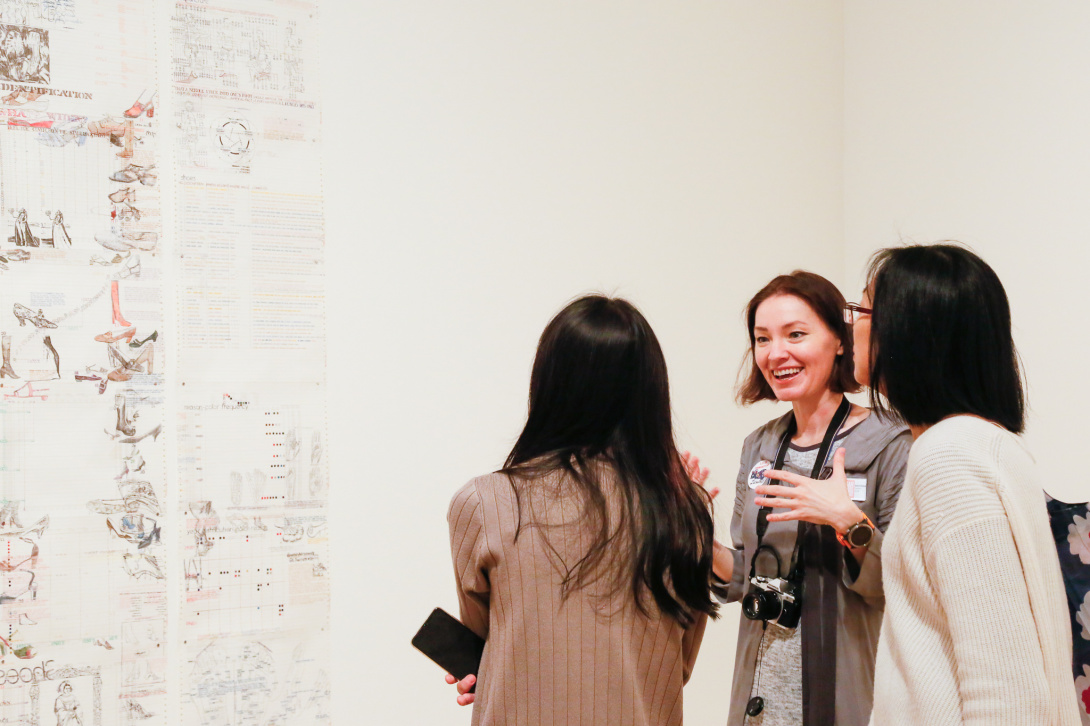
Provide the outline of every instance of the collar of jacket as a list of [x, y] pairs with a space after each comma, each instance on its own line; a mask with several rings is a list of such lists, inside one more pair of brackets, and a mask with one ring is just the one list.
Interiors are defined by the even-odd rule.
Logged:
[[[850, 444], [845, 446], [845, 470], [858, 472], [867, 470], [875, 459], [892, 440], [908, 430], [907, 426], [901, 422], [881, 419], [878, 414], [872, 411], [870, 415], [856, 426], [851, 435]], [[761, 458], [770, 461], [775, 461], [779, 446], [791, 420], [792, 412], [788, 413], [766, 424], [759, 433], [760, 437], [759, 449]]]

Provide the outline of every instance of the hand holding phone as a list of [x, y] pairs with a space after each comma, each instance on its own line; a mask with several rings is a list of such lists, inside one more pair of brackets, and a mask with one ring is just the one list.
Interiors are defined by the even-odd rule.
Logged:
[[485, 643], [483, 639], [455, 618], [440, 608], [435, 608], [413, 638], [411, 644], [443, 668], [457, 681], [463, 681], [468, 675], [477, 675]]

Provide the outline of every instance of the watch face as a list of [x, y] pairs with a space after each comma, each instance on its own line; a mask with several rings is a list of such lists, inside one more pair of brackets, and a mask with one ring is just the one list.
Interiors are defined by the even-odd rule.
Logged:
[[873, 528], [865, 521], [852, 526], [847, 533], [847, 539], [852, 546], [858, 548], [868, 546], [873, 536]]

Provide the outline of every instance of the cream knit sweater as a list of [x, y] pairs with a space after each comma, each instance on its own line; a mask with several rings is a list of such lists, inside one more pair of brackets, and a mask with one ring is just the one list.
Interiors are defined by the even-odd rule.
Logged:
[[1057, 554], [1033, 460], [1016, 435], [974, 416], [956, 416], [936, 424], [917, 439], [911, 448], [905, 484], [883, 545], [885, 612], [878, 646], [872, 725], [941, 726], [947, 724], [994, 724], [1034, 726], [1080, 726], [1071, 674], [1071, 631]]

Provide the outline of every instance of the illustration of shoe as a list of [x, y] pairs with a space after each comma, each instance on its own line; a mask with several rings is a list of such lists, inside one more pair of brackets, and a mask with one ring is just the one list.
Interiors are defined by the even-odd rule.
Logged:
[[15, 649], [7, 639], [0, 636], [0, 642], [6, 649], [14, 654], [18, 659], [29, 659], [34, 658], [37, 654], [30, 645], [23, 646]]
[[[124, 112], [124, 116], [128, 118], [136, 118], [143, 114], [148, 109], [153, 107], [154, 102], [157, 92], [152, 92], [147, 101], [142, 101], [146, 88], [138, 97], [131, 107]], [[148, 116], [153, 115], [149, 113]]]
[[54, 360], [57, 378], [60, 378], [60, 369], [59, 354], [53, 345], [50, 336], [44, 336], [43, 340], [43, 344], [52, 356]]
[[143, 251], [154, 251], [157, 245], [158, 239], [158, 233], [150, 231], [135, 232], [129, 231], [122, 231], [120, 243], [127, 246], [131, 249]]
[[156, 341], [158, 336], [157, 330], [148, 336], [143, 340], [133, 340], [128, 343], [131, 348], [138, 348], [142, 346], [146, 343], [150, 341]]
[[156, 557], [144, 554], [136, 555], [129, 553], [125, 553], [123, 557], [123, 565], [126, 571], [131, 576], [138, 579], [142, 577], [149, 577], [155, 579], [164, 579], [165, 577], [157, 561]]
[[94, 240], [106, 249], [120, 253], [126, 252], [132, 249], [132, 245], [128, 241], [121, 238], [117, 235], [113, 233], [99, 233], [94, 235]]
[[5, 251], [1, 254], [4, 261], [24, 261], [29, 260], [31, 256], [30, 252], [24, 249], [14, 249], [12, 250]]
[[98, 391], [100, 395], [104, 393], [107, 387], [108, 381], [108, 377], [101, 380]]
[[39, 398], [43, 401], [47, 400], [48, 390], [36, 390], [32, 382], [28, 382], [11, 394], [5, 394], [5, 398], [14, 399], [30, 399]]
[[133, 206], [129, 203], [125, 201], [125, 205], [117, 216], [123, 220], [128, 221], [139, 221], [142, 215], [139, 209]]
[[37, 622], [33, 620], [25, 613], [20, 613], [18, 624], [21, 625], [37, 625]]
[[119, 279], [134, 278], [139, 277], [142, 269], [140, 257], [136, 255], [130, 257], [117, 273]]
[[97, 335], [93, 338], [98, 342], [111, 343], [121, 340], [131, 341], [136, 331], [136, 327], [130, 327], [117, 333], [109, 331], [105, 333]]
[[131, 325], [123, 316], [120, 311], [119, 294], [119, 288], [118, 283], [115, 279], [111, 284], [112, 312], [112, 324], [125, 327], [131, 327]]
[[97, 264], [103, 266], [110, 266], [122, 262], [123, 258], [120, 254], [116, 254], [110, 259], [96, 254], [91, 257], [88, 264]]
[[85, 375], [77, 372], [73, 375], [76, 381], [101, 381], [102, 379], [100, 376], [91, 374], [92, 375]]
[[157, 173], [154, 166], [145, 167], [133, 164], [129, 164], [127, 167], [111, 174], [109, 178], [114, 181], [125, 183], [133, 183], [139, 181], [142, 185], [153, 186], [157, 183]]
[[20, 322], [20, 326], [24, 326], [28, 320], [38, 328], [56, 328], [57, 325], [45, 319], [41, 309], [35, 316], [31, 309], [15, 302], [13, 309], [14, 314]]
[[132, 187], [125, 187], [108, 195], [108, 197], [112, 202], [117, 203], [130, 202], [135, 201], [135, 194]]
[[151, 718], [154, 714], [146, 711], [140, 704], [130, 699], [126, 704], [127, 713], [130, 720], [141, 720]]
[[142, 434], [136, 436], [132, 436], [120, 439], [120, 443], [134, 444], [148, 437], [152, 437], [153, 441], [157, 440], [157, 436], [162, 433], [162, 425], [160, 424], [152, 429]]
[[11, 355], [11, 336], [4, 333], [0, 333], [0, 347], [2, 347], [3, 363], [0, 367], [0, 378], [9, 377], [16, 379], [20, 378], [14, 371], [10, 363]]

